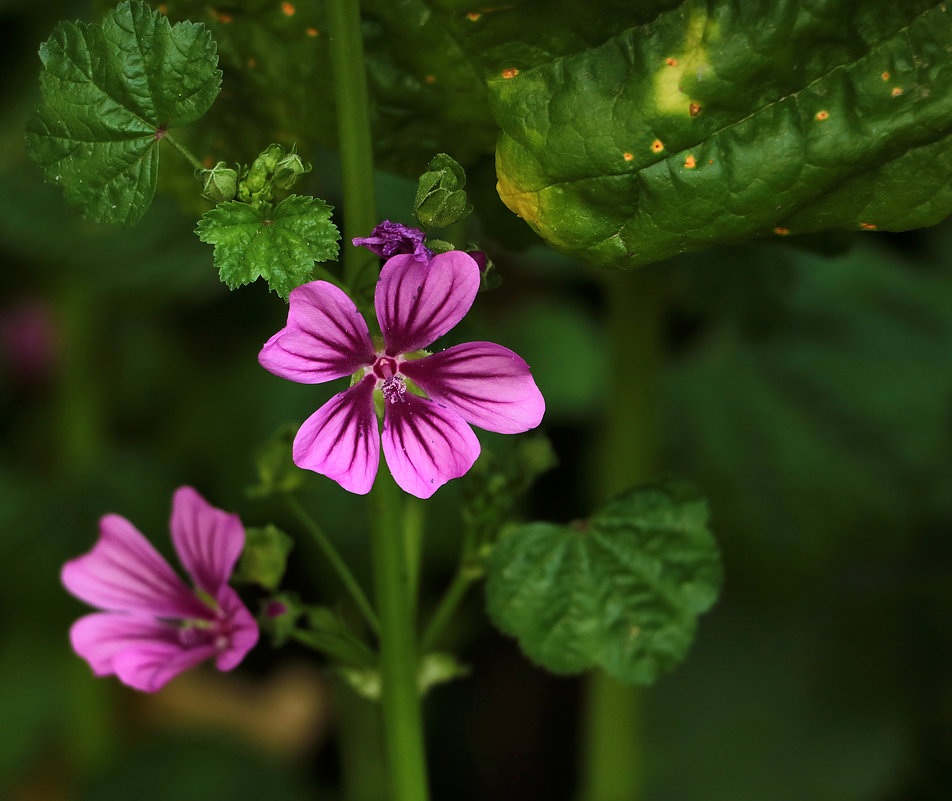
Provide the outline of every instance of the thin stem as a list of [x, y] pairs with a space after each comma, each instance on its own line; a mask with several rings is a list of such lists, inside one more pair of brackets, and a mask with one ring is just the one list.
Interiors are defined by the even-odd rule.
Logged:
[[328, 0], [329, 43], [337, 116], [338, 137], [344, 189], [343, 205], [344, 225], [344, 280], [353, 293], [362, 296], [373, 284], [373, 266], [376, 262], [376, 256], [365, 249], [346, 246], [354, 236], [367, 236], [376, 223], [371, 132], [359, 4], [358, 0]]
[[293, 496], [285, 494], [285, 500], [289, 507], [314, 540], [338, 575], [371, 628], [377, 633], [380, 629], [380, 623], [376, 614], [365, 593], [336, 548], [320, 526], [301, 504]]
[[194, 155], [169, 133], [167, 131], [162, 134], [162, 138], [171, 144], [187, 159], [195, 170], [203, 170], [204, 166]]
[[[603, 295], [607, 308], [610, 363], [626, 365], [626, 369], [611, 371], [612, 381], [599, 450], [597, 494], [601, 500], [647, 480], [654, 471], [655, 449], [656, 378], [662, 355], [662, 323], [668, 284], [649, 267], [634, 273], [608, 273], [603, 275]], [[643, 795], [644, 775], [642, 757], [643, 750], [640, 711], [641, 691], [617, 682], [601, 671], [595, 671], [586, 680], [583, 721], [581, 801], [638, 801]]]
[[469, 588], [478, 575], [462, 566], [455, 575], [426, 628], [421, 640], [420, 650], [424, 654], [433, 647], [451, 620]]
[[428, 791], [422, 723], [421, 698], [417, 682], [418, 656], [415, 643], [414, 611], [411, 605], [405, 543], [401, 535], [402, 504], [399, 490], [384, 467], [379, 471], [371, 494], [372, 514], [372, 546], [377, 606], [380, 613], [380, 664], [382, 683], [382, 702], [390, 782], [391, 801], [428, 801]]

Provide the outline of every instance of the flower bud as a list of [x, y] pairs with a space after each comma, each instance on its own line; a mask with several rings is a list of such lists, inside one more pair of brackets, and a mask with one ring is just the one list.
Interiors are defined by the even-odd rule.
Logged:
[[466, 217], [472, 210], [464, 190], [466, 179], [465, 173], [460, 164], [446, 154], [439, 154], [431, 160], [425, 173], [420, 177], [414, 205], [414, 214], [425, 226], [435, 228], [444, 228]]
[[279, 162], [285, 154], [283, 148], [277, 144], [272, 144], [267, 147], [254, 161], [243, 183], [247, 191], [252, 195], [260, 192], [266, 188]]
[[277, 190], [285, 191], [290, 190], [300, 176], [311, 171], [311, 164], [303, 162], [299, 155], [293, 151], [282, 158], [277, 164], [275, 168], [272, 184]]
[[216, 204], [234, 199], [237, 188], [238, 175], [236, 170], [226, 166], [226, 162], [220, 161], [211, 169], [201, 170], [197, 175], [203, 183], [202, 196]]

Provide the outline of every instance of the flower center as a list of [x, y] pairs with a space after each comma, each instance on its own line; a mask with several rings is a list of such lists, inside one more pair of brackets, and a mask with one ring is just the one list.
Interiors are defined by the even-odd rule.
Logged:
[[386, 381], [394, 376], [397, 371], [398, 367], [396, 359], [388, 356], [380, 356], [373, 365], [372, 369], [375, 376], [379, 379]]
[[403, 379], [398, 376], [394, 376], [385, 380], [382, 386], [382, 391], [384, 398], [387, 403], [391, 403], [404, 402], [407, 389], [406, 385]]
[[191, 619], [183, 621], [177, 633], [179, 643], [186, 648], [193, 648], [213, 644], [217, 650], [221, 651], [225, 650], [230, 646], [232, 629], [231, 622], [225, 618], [220, 619]]

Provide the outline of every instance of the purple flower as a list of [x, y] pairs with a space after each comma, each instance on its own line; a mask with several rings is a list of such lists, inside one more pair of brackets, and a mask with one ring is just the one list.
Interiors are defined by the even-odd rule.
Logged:
[[113, 513], [100, 518], [100, 538], [89, 552], [66, 563], [61, 574], [62, 583], [71, 594], [103, 611], [81, 617], [71, 628], [70, 637], [74, 651], [88, 662], [96, 676], [115, 674], [123, 683], [140, 690], [154, 693], [183, 671], [213, 656], [219, 670], [227, 671], [237, 666], [258, 640], [258, 624], [227, 582], [244, 547], [245, 533], [239, 518], [209, 505], [194, 489], [182, 486], [174, 494], [171, 524], [173, 545], [197, 589], [190, 590], [160, 554], [128, 520]]
[[[350, 492], [366, 494], [373, 484], [379, 464], [380, 444], [374, 401], [375, 390], [381, 390], [384, 409], [382, 440], [385, 460], [398, 485], [410, 494], [426, 499], [447, 481], [467, 473], [480, 452], [480, 444], [468, 424], [499, 433], [520, 433], [539, 425], [546, 406], [524, 360], [506, 347], [487, 342], [472, 342], [422, 357], [415, 353], [452, 329], [469, 311], [481, 283], [478, 265], [468, 254], [453, 250], [421, 263], [409, 255], [398, 255], [384, 263], [375, 292], [375, 307], [384, 342], [374, 346], [367, 324], [345, 292], [326, 282], [315, 281], [291, 291], [288, 325], [272, 337], [258, 354], [261, 365], [276, 375], [301, 383], [320, 383], [355, 374], [352, 387], [334, 396], [305, 421], [295, 437], [292, 452], [295, 465], [329, 476]], [[422, 390], [429, 397], [422, 397], [412, 389]]]
[[386, 220], [374, 227], [369, 238], [353, 238], [352, 243], [355, 247], [363, 246], [380, 256], [388, 259], [396, 255], [408, 254], [421, 261], [427, 261], [433, 256], [432, 251], [423, 244], [425, 235], [421, 230]]

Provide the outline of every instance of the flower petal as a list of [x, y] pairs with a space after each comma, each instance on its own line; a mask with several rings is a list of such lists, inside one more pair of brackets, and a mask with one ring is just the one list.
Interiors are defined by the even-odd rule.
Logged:
[[408, 255], [398, 255], [388, 260], [383, 266], [375, 293], [375, 308], [386, 345], [386, 353], [391, 356], [415, 351], [425, 347], [457, 325], [469, 310], [480, 286], [480, 276], [478, 264], [468, 255], [460, 251], [451, 251], [433, 257], [429, 262], [421, 262]]
[[530, 369], [524, 360], [508, 348], [490, 342], [474, 342], [455, 346], [421, 359], [402, 363], [399, 370], [423, 389], [432, 400], [449, 406], [460, 414], [466, 422], [490, 431], [510, 434], [523, 432], [535, 427], [540, 423], [545, 411], [545, 402], [531, 375]]
[[109, 514], [100, 519], [100, 538], [89, 552], [66, 563], [61, 573], [61, 580], [68, 591], [85, 602], [109, 611], [146, 613], [156, 617], [186, 618], [207, 616], [209, 610], [189, 589], [157, 551], [129, 521], [119, 515]]
[[367, 324], [355, 305], [342, 290], [327, 282], [316, 281], [295, 288], [290, 294], [287, 326], [270, 338], [259, 353], [259, 363], [266, 369], [278, 376], [300, 383], [320, 383], [353, 374], [360, 366], [373, 363], [374, 353]]
[[215, 598], [231, 576], [245, 543], [245, 531], [237, 515], [227, 513], [209, 504], [192, 487], [181, 487], [175, 492], [170, 525], [173, 544], [184, 566], [198, 588]]
[[116, 655], [113, 661], [115, 673], [122, 682], [136, 689], [147, 692], [156, 692], [179, 674], [216, 654], [216, 646], [209, 644], [188, 648], [172, 643], [148, 642], [127, 648]]
[[373, 484], [379, 463], [379, 437], [373, 400], [374, 376], [367, 376], [358, 383], [333, 397], [306, 420], [295, 437], [292, 453], [294, 463], [299, 467], [323, 474], [336, 481], [345, 489], [356, 494], [366, 494]]
[[463, 475], [470, 469], [480, 452], [480, 444], [472, 430], [457, 412], [407, 392], [399, 401], [387, 403], [382, 438], [386, 462], [397, 484], [407, 492], [420, 498], [428, 498], [441, 486], [449, 480]]
[[239, 598], [237, 591], [227, 586], [222, 588], [217, 598], [219, 604], [225, 613], [231, 629], [228, 647], [218, 653], [216, 665], [219, 670], [228, 671], [237, 666], [257, 643], [259, 638], [259, 628], [255, 619]]
[[70, 639], [74, 651], [89, 663], [95, 675], [102, 676], [114, 673], [113, 661], [117, 654], [130, 647], [149, 643], [176, 644], [177, 629], [173, 626], [148, 617], [111, 613], [95, 613], [79, 618], [70, 629]]

